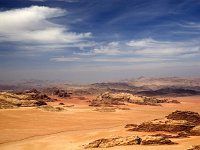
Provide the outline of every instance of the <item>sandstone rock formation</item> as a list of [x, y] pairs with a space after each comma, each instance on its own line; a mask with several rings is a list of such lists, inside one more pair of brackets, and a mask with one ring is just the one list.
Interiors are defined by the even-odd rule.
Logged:
[[141, 137], [135, 136], [128, 136], [126, 137], [122, 137], [108, 138], [104, 138], [96, 140], [86, 145], [85, 148], [105, 148], [117, 146], [135, 145], [162, 145], [167, 144], [167, 145], [171, 144], [175, 144], [172, 141], [167, 138], [160, 136], [145, 136]]
[[96, 99], [92, 100], [90, 106], [97, 106], [95, 107], [103, 106], [107, 106], [109, 107], [117, 105], [124, 105], [126, 101], [128, 103], [133, 103], [143, 105], [160, 105], [160, 103], [178, 103], [178, 101], [165, 99], [160, 99], [152, 97], [141, 96], [135, 95], [128, 93], [120, 93], [122, 92], [116, 93], [106, 92], [98, 96], [97, 97]]
[[[148, 132], [163, 131], [175, 133], [177, 133], [179, 137], [186, 137], [189, 135], [200, 135], [200, 122], [199, 124], [200, 119], [199, 114], [195, 112], [187, 111], [176, 111], [174, 112], [173, 112], [164, 118], [160, 119], [155, 119], [151, 121], [144, 122], [136, 126], [134, 126], [131, 128], [129, 128], [129, 131], [143, 131]], [[129, 124], [128, 126], [130, 126]]]
[[28, 93], [21, 93], [5, 92], [0, 92], [0, 108], [2, 109], [18, 107], [32, 107], [36, 106], [47, 105], [45, 101], [50, 101], [50, 98], [41, 99], [41, 97], [39, 98], [36, 96], [34, 96], [39, 94], [37, 93], [38, 94]]
[[132, 129], [129, 129], [129, 131], [138, 131], [153, 132], [158, 131], [175, 132], [179, 132], [183, 131], [188, 132], [195, 126], [190, 124], [187, 121], [183, 120], [173, 120], [164, 118], [162, 119], [157, 119], [150, 121], [142, 123], [136, 127]]
[[142, 145], [166, 145], [164, 144], [169, 145], [174, 144], [172, 141], [167, 138], [163, 136], [148, 136], [150, 135], [142, 137], [141, 144]]
[[178, 120], [185, 120], [194, 125], [196, 125], [200, 124], [200, 115], [198, 113], [189, 111], [176, 111], [174, 112], [173, 112], [167, 116], [166, 117], [167, 119]]
[[99, 139], [92, 142], [85, 146], [85, 148], [105, 148], [117, 146], [128, 145], [133, 145], [140, 144], [141, 140], [142, 139], [137, 136], [126, 136], [128, 137], [124, 137], [108, 138], [107, 139], [105, 138]]
[[62, 98], [70, 97], [72, 93], [62, 89], [59, 89], [55, 87], [51, 88], [47, 88], [44, 90], [46, 94], [47, 93], [53, 95], [55, 95]]

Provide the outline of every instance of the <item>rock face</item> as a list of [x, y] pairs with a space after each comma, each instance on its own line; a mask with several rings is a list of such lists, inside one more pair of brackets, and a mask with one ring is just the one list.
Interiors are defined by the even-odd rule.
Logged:
[[192, 124], [196, 125], [200, 124], [200, 115], [198, 113], [189, 111], [176, 111], [172, 113], [165, 117], [168, 119], [179, 120], [185, 120]]
[[154, 145], [175, 144], [172, 141], [164, 137], [160, 136], [146, 136], [142, 137], [134, 136], [126, 136], [128, 137], [124, 137], [108, 138], [107, 139], [105, 138], [99, 139], [92, 142], [85, 146], [85, 148], [105, 148], [117, 146], [135, 145]]
[[152, 120], [153, 121], [144, 122], [140, 124], [135, 127], [131, 128], [129, 128], [129, 131], [143, 131], [148, 132], [163, 131], [177, 133], [179, 137], [180, 136], [195, 135], [200, 135], [200, 126], [198, 125], [199, 123], [199, 114], [195, 112], [185, 111], [177, 111], [173, 112], [167, 116], [165, 118]]
[[105, 106], [107, 107], [115, 105], [124, 105], [124, 102], [128, 100], [127, 97], [128, 95], [124, 93], [116, 94], [107, 92], [105, 93], [104, 93], [98, 96], [97, 97], [96, 99], [92, 100], [90, 106]]
[[124, 105], [126, 101], [128, 103], [133, 103], [143, 105], [160, 105], [160, 103], [178, 103], [177, 101], [165, 99], [159, 99], [152, 97], [141, 96], [135, 95], [128, 93], [120, 93], [122, 92], [116, 93], [106, 92], [98, 96], [97, 97], [96, 99], [92, 100], [90, 106], [95, 106], [97, 107], [102, 106], [106, 106], [108, 107], [118, 105]]

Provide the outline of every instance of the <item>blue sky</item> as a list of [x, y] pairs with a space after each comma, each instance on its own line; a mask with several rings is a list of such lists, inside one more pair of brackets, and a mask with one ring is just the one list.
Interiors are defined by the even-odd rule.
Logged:
[[83, 83], [105, 81], [111, 81], [142, 76], [200, 76], [200, 1], [198, 0], [8, 0], [0, 0], [0, 80], [16, 80], [31, 79], [54, 80], [63, 80], [71, 82]]

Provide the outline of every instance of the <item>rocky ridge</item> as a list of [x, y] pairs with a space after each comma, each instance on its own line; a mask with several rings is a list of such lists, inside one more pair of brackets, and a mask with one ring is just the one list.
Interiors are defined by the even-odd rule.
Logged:
[[157, 106], [161, 104], [162, 103], [179, 103], [178, 101], [174, 100], [164, 99], [160, 99], [152, 97], [148, 97], [144, 96], [135, 95], [128, 93], [124, 93], [120, 92], [118, 93], [106, 92], [102, 94], [101, 94], [95, 98], [97, 99], [95, 99], [90, 102], [90, 106], [100, 107], [98, 106], [112, 107], [118, 105], [125, 105], [125, 103], [132, 103], [142, 105], [152, 105]]
[[0, 109], [14, 108], [19, 107], [32, 107], [36, 106], [47, 105], [47, 103], [45, 102], [53, 101], [52, 99], [45, 94], [42, 93], [36, 90], [27, 90], [29, 91], [17, 92], [0, 92]]
[[143, 137], [136, 136], [132, 135], [134, 136], [119, 137], [111, 138], [105, 138], [99, 139], [89, 143], [90, 144], [85, 145], [85, 148], [107, 148], [117, 146], [135, 145], [167, 145], [176, 144], [167, 138], [162, 136], [153, 136], [147, 135], [149, 136], [141, 136]]

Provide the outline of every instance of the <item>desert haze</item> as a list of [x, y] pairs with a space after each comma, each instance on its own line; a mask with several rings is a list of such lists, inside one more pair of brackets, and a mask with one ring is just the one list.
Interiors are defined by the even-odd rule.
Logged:
[[[88, 149], [128, 149], [149, 150], [153, 149], [158, 150], [162, 149], [167, 150], [175, 149], [180, 150], [198, 150], [200, 138], [200, 101], [199, 78], [180, 78], [176, 77], [172, 78], [142, 78], [117, 82], [99, 83], [84, 85], [76, 85], [46, 81], [41, 82], [35, 81], [14, 81], [5, 83], [1, 82], [0, 103], [0, 117], [1, 121], [0, 126], [1, 133], [0, 140], [0, 149], [5, 150], [9, 150], [13, 149], [20, 150], [30, 149], [31, 150], [42, 149], [47, 150], [60, 149], [71, 149], [75, 150]], [[177, 84], [179, 80], [184, 80], [181, 84]]]

